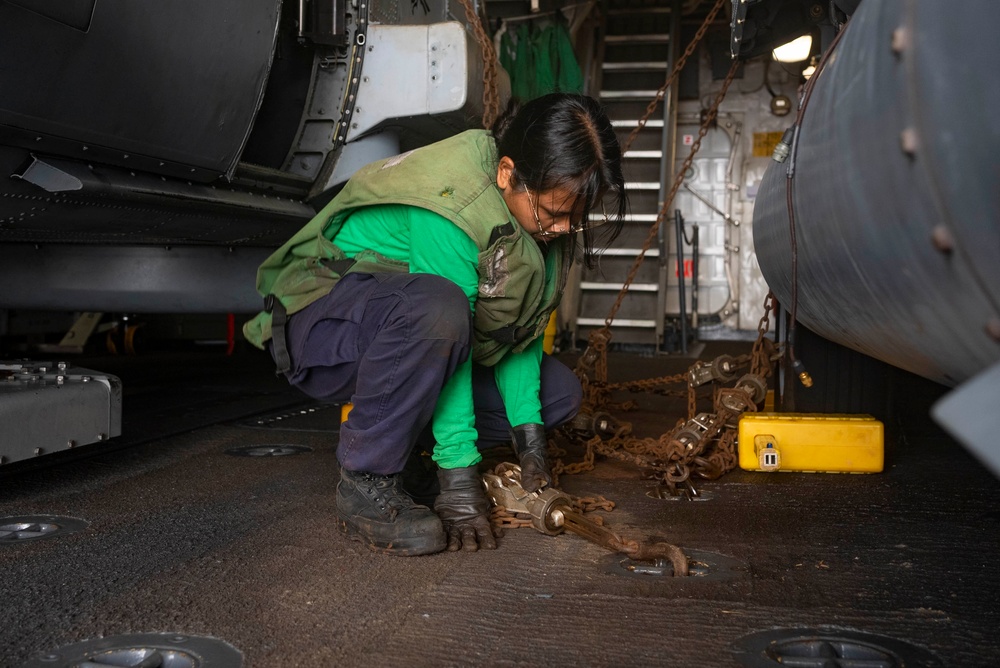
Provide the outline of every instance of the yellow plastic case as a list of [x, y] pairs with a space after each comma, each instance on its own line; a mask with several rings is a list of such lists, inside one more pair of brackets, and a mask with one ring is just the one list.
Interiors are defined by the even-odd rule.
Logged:
[[744, 470], [773, 472], [778, 471], [860, 473], [882, 472], [884, 465], [884, 425], [870, 415], [843, 415], [776, 413], [751, 413], [742, 416], [739, 423], [738, 442], [739, 465]]

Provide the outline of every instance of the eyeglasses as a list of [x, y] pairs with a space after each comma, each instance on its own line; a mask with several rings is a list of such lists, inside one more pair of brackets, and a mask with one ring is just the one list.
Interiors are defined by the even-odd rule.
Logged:
[[[568, 233], [572, 234], [601, 226], [609, 222], [608, 216], [602, 201], [602, 219], [582, 221], [578, 223], [570, 223]], [[543, 229], [536, 204], [529, 189], [525, 189], [534, 220], [535, 220], [539, 236], [549, 238], [558, 236], [564, 233]]]

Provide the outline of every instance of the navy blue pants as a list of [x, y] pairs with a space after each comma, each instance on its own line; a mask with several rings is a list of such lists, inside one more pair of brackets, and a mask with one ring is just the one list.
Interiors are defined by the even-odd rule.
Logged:
[[[400, 472], [418, 439], [428, 448], [429, 427], [439, 393], [460, 363], [470, 355], [472, 325], [468, 299], [457, 285], [442, 277], [426, 274], [357, 274], [345, 275], [330, 294], [290, 317], [286, 336], [293, 367], [287, 375], [289, 382], [313, 398], [334, 402], [352, 401], [354, 406], [347, 421], [342, 425], [337, 455], [341, 465], [349, 470], [388, 475]], [[541, 368], [542, 421], [550, 429], [571, 419], [579, 409], [582, 391], [578, 380], [569, 368], [545, 354]], [[480, 446], [510, 442], [510, 424], [491, 368], [473, 364], [473, 398]]]

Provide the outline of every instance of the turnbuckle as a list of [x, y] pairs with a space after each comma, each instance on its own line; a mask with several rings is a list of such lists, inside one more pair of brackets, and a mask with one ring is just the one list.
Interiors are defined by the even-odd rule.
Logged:
[[568, 531], [614, 552], [623, 553], [634, 559], [670, 558], [676, 576], [688, 576], [688, 559], [678, 547], [664, 543], [659, 543], [649, 546], [624, 538], [573, 509], [571, 498], [566, 494], [551, 487], [538, 492], [526, 492], [520, 484], [521, 468], [516, 464], [505, 462], [498, 465], [493, 472], [484, 474], [483, 479], [487, 494], [496, 506], [502, 507], [511, 512], [530, 515], [533, 528], [543, 533], [552, 536]]
[[728, 383], [735, 379], [739, 366], [734, 358], [728, 355], [721, 355], [709, 363], [698, 361], [688, 370], [688, 383], [694, 387], [699, 387], [710, 382]]
[[[597, 435], [603, 438], [608, 438], [616, 436], [623, 426], [610, 414], [606, 412], [596, 412], [592, 414], [581, 410], [574, 418], [570, 424], [572, 428], [589, 436]], [[626, 424], [626, 428], [630, 431], [631, 427]]]
[[538, 492], [526, 492], [520, 484], [521, 468], [516, 464], [505, 462], [498, 465], [492, 473], [483, 474], [483, 480], [487, 494], [496, 506], [502, 507], [511, 512], [531, 515], [532, 526], [539, 531], [548, 535], [557, 535], [563, 532], [565, 513], [573, 511], [571, 498], [565, 493], [550, 487]]

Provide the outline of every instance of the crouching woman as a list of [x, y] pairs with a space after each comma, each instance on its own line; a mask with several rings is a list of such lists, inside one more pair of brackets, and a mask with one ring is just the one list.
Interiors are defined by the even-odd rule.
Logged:
[[[476, 466], [482, 459], [476, 444], [511, 443], [520, 462], [524, 487], [531, 492], [551, 483], [544, 432], [572, 418], [580, 405], [581, 387], [570, 369], [542, 352], [544, 330], [561, 297], [570, 264], [578, 248], [590, 258], [598, 225], [609, 241], [620, 231], [626, 205], [619, 144], [609, 121], [593, 98], [570, 94], [551, 94], [520, 105], [513, 103], [490, 130], [475, 130], [363, 167], [312, 221], [265, 261], [258, 271], [257, 284], [267, 308], [243, 327], [247, 340], [270, 351], [290, 383], [316, 399], [354, 404], [341, 429], [337, 453], [342, 475], [337, 487], [337, 511], [340, 530], [386, 553], [406, 555], [497, 547], [489, 522], [489, 506]], [[432, 450], [439, 490], [431, 508], [415, 501], [402, 486], [401, 475], [416, 448]]]

